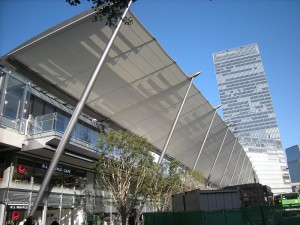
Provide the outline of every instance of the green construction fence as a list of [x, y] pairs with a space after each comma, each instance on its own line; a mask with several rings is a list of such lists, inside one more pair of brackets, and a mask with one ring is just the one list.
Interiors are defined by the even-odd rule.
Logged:
[[286, 225], [300, 225], [300, 210], [296, 208], [292, 209], [282, 208], [284, 207], [267, 206], [256, 208], [247, 208], [227, 210], [211, 211], [203, 211], [181, 212], [166, 212], [144, 213], [144, 225]]

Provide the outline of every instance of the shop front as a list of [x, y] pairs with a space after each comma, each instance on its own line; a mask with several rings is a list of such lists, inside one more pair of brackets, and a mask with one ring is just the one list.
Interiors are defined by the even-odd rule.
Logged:
[[[96, 206], [103, 198], [101, 197], [102, 191], [95, 191], [95, 175], [93, 172], [63, 164], [59, 164], [50, 182], [48, 190], [44, 199], [33, 216], [37, 224], [47, 225], [56, 220], [61, 222], [61, 224], [84, 224], [91, 215], [101, 214], [102, 207]], [[16, 225], [22, 224], [24, 219], [26, 219], [30, 211], [30, 207], [33, 203], [37, 195], [41, 183], [49, 166], [49, 162], [36, 158], [31, 158], [20, 156], [16, 154], [12, 157], [8, 157], [12, 163], [3, 163], [2, 167], [0, 187], [0, 214], [1, 224], [10, 223]], [[97, 197], [95, 193], [100, 193]]]

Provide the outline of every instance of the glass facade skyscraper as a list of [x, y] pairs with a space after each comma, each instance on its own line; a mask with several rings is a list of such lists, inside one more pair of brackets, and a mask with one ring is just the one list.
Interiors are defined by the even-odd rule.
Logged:
[[285, 150], [286, 152], [288, 166], [291, 179], [291, 180], [293, 191], [297, 191], [300, 192], [300, 143], [299, 145], [295, 145], [290, 147]]
[[257, 44], [243, 46], [214, 53], [213, 58], [220, 97], [222, 105], [222, 111], [225, 121], [233, 123], [232, 130], [237, 137], [247, 153], [257, 173], [260, 183], [270, 186], [275, 193], [290, 191], [291, 187], [287, 167], [286, 161], [282, 145], [271, 98], [268, 85], [261, 58]]

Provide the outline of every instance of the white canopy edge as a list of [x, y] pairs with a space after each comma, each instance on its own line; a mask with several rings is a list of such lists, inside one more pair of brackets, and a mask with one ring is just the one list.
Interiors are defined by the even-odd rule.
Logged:
[[[163, 148], [190, 81], [186, 75], [176, 63], [164, 50], [157, 41], [145, 28], [130, 11], [128, 16], [134, 20], [131, 26], [123, 25], [120, 30], [86, 104], [88, 108], [115, 124], [145, 138], [159, 150]], [[38, 84], [46, 85], [48, 91], [56, 94], [60, 93], [59, 98], [79, 99], [114, 29], [105, 25], [105, 22], [91, 22], [94, 18], [94, 11], [89, 10], [46, 31], [25, 43], [9, 53], [3, 58], [8, 62], [23, 71], [27, 71], [27, 76]], [[210, 182], [218, 187], [223, 177], [222, 186], [252, 182], [254, 178], [251, 170], [252, 166], [245, 152], [240, 153], [242, 147], [238, 142], [233, 148], [236, 137], [229, 131], [220, 150], [221, 144], [225, 136], [227, 125], [217, 114], [214, 119], [199, 159], [195, 169], [200, 170], [207, 178], [211, 171]], [[189, 93], [181, 114], [166, 152], [168, 156], [177, 160], [187, 167], [192, 168], [203, 143], [215, 110], [197, 88], [193, 85]], [[219, 155], [212, 172], [211, 169], [219, 150]]]

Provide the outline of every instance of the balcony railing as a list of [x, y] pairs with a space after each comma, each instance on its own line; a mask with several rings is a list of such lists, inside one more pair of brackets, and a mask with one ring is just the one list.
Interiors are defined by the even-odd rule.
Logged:
[[0, 126], [4, 127], [9, 128], [9, 129], [19, 133], [24, 134], [25, 129], [25, 125], [26, 121], [27, 120], [23, 119], [21, 121], [18, 119], [12, 119], [2, 116], [0, 116]]
[[[37, 135], [41, 135], [49, 133], [49, 132], [58, 136], [62, 136], [69, 122], [70, 118], [59, 113], [50, 113], [42, 116], [38, 116], [34, 119], [28, 121], [27, 132], [29, 136], [34, 138]], [[70, 140], [86, 147], [91, 148], [97, 152], [99, 152], [100, 149], [97, 147], [98, 135], [99, 132], [88, 127], [80, 123], [77, 123], [74, 128], [71, 135]]]

